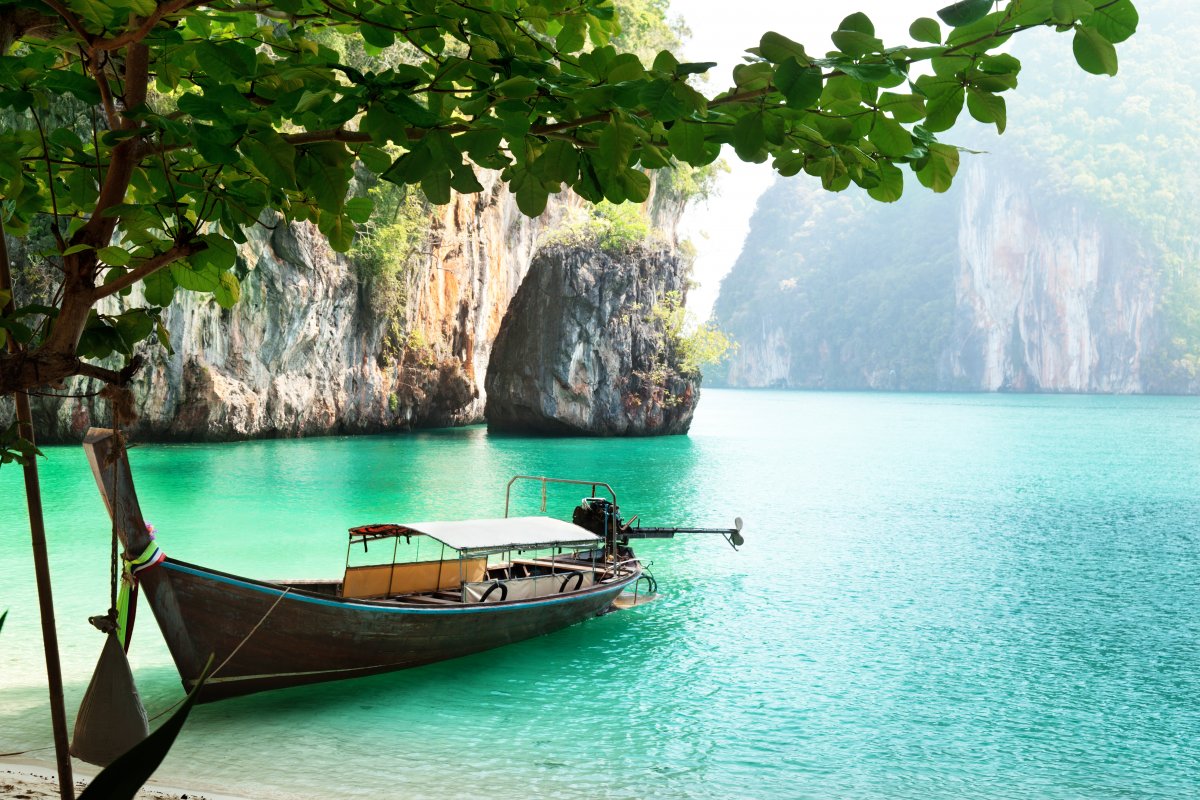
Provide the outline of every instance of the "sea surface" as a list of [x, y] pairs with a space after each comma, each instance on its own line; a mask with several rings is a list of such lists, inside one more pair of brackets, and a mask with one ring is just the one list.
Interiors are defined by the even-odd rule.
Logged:
[[[649, 524], [725, 525], [742, 515], [747, 543], [736, 553], [719, 537], [697, 535], [640, 546], [661, 586], [657, 602], [484, 654], [390, 675], [271, 693], [197, 707], [157, 777], [175, 784], [265, 798], [810, 798], [824, 800], [991, 798], [1186, 798], [1200, 796], [1200, 400], [1192, 398], [798, 393], [705, 391], [691, 436], [633, 440], [490, 437], [482, 427], [404, 435], [211, 445], [141, 446], [131, 456], [143, 508], [169, 555], [256, 578], [340, 576], [349, 526], [373, 522], [503, 515], [504, 483], [516, 473], [606, 480], [616, 487], [623, 511]], [[85, 619], [108, 608], [109, 527], [80, 448], [52, 447], [41, 462], [68, 705], [72, 719], [103, 642]], [[19, 469], [0, 468], [0, 609], [11, 609], [0, 639], [0, 753], [51, 744], [31, 560]], [[151, 615], [143, 608], [130, 654], [137, 682], [151, 716], [177, 702], [183, 692]], [[568, 519], [579, 491], [550, 494], [548, 512]], [[22, 756], [52, 761], [51, 749]], [[539, 510], [535, 491], [524, 509]]]

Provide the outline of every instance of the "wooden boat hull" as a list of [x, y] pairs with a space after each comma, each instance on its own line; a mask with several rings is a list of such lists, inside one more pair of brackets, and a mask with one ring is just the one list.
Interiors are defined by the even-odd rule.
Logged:
[[474, 653], [549, 633], [611, 610], [618, 595], [638, 579], [640, 569], [616, 581], [573, 592], [531, 600], [438, 606], [350, 600], [235, 576], [169, 558], [141, 575], [141, 583], [187, 690], [192, 690], [211, 654], [216, 671], [201, 690], [200, 703], [267, 690], [363, 676], [407, 668]]

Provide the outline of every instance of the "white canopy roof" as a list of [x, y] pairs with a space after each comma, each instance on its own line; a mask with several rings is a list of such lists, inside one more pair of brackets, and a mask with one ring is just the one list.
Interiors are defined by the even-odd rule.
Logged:
[[484, 550], [499, 551], [511, 549], [534, 549], [538, 547], [565, 546], [588, 546], [602, 544], [603, 538], [574, 524], [551, 518], [534, 516], [475, 520], [404, 523], [401, 527], [427, 535], [456, 550]]

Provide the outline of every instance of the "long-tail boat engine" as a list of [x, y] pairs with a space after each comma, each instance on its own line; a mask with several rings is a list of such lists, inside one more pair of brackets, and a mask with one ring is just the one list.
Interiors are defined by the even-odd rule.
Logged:
[[627, 524], [621, 518], [618, 506], [608, 499], [599, 497], [587, 497], [573, 511], [573, 523], [605, 538], [608, 551], [618, 556], [628, 549], [629, 539], [660, 539], [673, 538], [678, 533], [713, 533], [722, 535], [735, 550], [745, 542], [742, 534], [743, 522], [740, 517], [735, 518], [733, 528], [663, 527], [642, 527], [636, 515]]

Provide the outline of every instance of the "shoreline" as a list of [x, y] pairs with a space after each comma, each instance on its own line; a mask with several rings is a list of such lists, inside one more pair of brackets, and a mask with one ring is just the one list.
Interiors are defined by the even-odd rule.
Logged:
[[[46, 766], [28, 761], [0, 757], [0, 797], [20, 798], [24, 800], [60, 800], [57, 770], [52, 766]], [[138, 800], [251, 800], [245, 797], [206, 790], [187, 789], [151, 778], [137, 795]], [[101, 769], [72, 759], [76, 790], [75, 795], [79, 795]]]

